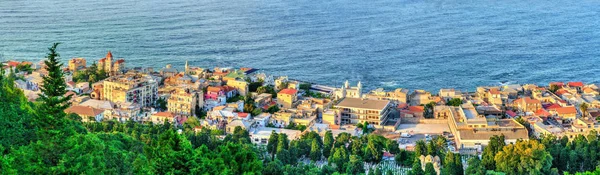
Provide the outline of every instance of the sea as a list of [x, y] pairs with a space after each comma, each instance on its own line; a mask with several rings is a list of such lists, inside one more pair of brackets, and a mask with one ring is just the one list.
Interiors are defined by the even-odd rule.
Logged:
[[253, 67], [274, 75], [286, 75], [290, 78], [339, 87], [348, 79], [352, 85], [360, 80], [366, 89], [384, 88], [389, 90], [397, 88], [422, 89], [436, 92], [441, 88], [452, 88], [460, 90], [474, 90], [476, 86], [498, 85], [502, 83], [523, 83], [546, 84], [552, 81], [582, 81], [586, 83], [598, 83], [600, 72], [600, 1], [594, 0], [369, 0], [124, 0], [0, 0], [0, 61], [13, 60], [39, 61], [44, 58], [48, 47], [55, 42], [62, 43], [58, 50], [63, 61], [76, 57], [82, 57], [92, 62], [105, 56], [109, 49], [116, 58], [124, 58], [128, 67], [164, 67], [167, 63], [181, 69], [187, 60], [191, 66], [208, 67]]

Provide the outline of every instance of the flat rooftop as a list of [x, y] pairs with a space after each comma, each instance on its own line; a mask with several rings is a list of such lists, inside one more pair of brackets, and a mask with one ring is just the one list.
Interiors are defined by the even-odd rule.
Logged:
[[344, 98], [341, 102], [336, 105], [336, 106], [340, 107], [351, 108], [372, 109], [373, 110], [383, 110], [390, 102], [391, 101], [383, 100], [364, 99], [360, 98]]

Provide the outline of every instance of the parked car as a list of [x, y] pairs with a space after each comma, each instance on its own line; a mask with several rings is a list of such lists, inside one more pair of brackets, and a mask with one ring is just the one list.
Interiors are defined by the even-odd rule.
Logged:
[[408, 133], [401, 133], [401, 137], [404, 138], [410, 138], [413, 136]]

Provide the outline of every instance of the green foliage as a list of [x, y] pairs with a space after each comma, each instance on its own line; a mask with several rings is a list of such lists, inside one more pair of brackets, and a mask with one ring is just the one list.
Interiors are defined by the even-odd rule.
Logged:
[[412, 168], [410, 172], [411, 175], [425, 175], [425, 172], [423, 171], [421, 161], [417, 158], [415, 158], [413, 164], [412, 163]]
[[[48, 71], [48, 75], [43, 78], [43, 86], [40, 88], [42, 93], [39, 99], [43, 104], [38, 105], [38, 110], [36, 122], [39, 126], [47, 131], [56, 128], [62, 128], [63, 120], [66, 115], [64, 110], [68, 108], [70, 104], [71, 95], [65, 97], [66, 91], [66, 84], [63, 75], [62, 68], [63, 64], [58, 61], [59, 54], [55, 51], [59, 43], [54, 43], [52, 47], [48, 48], [49, 52], [45, 60], [46, 70]], [[59, 133], [50, 133], [54, 135]]]
[[446, 105], [451, 106], [459, 106], [463, 103], [462, 99], [458, 98], [454, 98], [449, 100], [448, 100], [446, 104]]
[[360, 156], [354, 155], [352, 155], [349, 157], [349, 161], [347, 166], [346, 173], [351, 174], [355, 174], [364, 173], [365, 171], [364, 167], [364, 163]]
[[437, 173], [434, 168], [433, 164], [431, 162], [427, 162], [429, 163], [426, 163], [424, 173], [426, 175], [437, 175]]
[[313, 139], [311, 147], [310, 156], [311, 160], [316, 161], [322, 160], [321, 159], [322, 155], [321, 150], [321, 148], [317, 140], [315, 139]]
[[104, 68], [97, 69], [99, 68], [95, 62], [85, 70], [73, 72], [73, 81], [78, 82], [87, 82], [94, 83], [102, 80], [107, 78], [109, 76], [108, 75], [104, 69]]
[[252, 82], [248, 84], [249, 93], [250, 92], [256, 92], [260, 86], [261, 87], [263, 84], [263, 82], [261, 81], [257, 82]]
[[465, 171], [466, 174], [473, 175], [486, 175], [486, 170], [481, 163], [481, 160], [477, 157], [473, 157], [468, 160], [468, 165], [469, 165]]
[[268, 113], [273, 114], [279, 111], [281, 109], [277, 106], [279, 105], [274, 105], [270, 107], [267, 109], [267, 111]]
[[445, 156], [444, 165], [444, 170], [446, 173], [447, 174], [465, 174], [463, 173], [463, 169], [462, 160], [460, 154], [455, 154], [451, 152], [447, 152], [449, 153]]
[[295, 123], [291, 123], [283, 128], [287, 129], [298, 130], [303, 131], [308, 127], [304, 125], [296, 125]]
[[276, 98], [277, 97], [277, 93], [272, 86], [260, 86], [262, 87], [258, 87], [256, 92], [259, 94], [266, 93], [267, 93], [271, 94], [273, 98]]
[[496, 136], [498, 135], [491, 137], [487, 147], [485, 147], [483, 152], [482, 155], [482, 165], [488, 170], [495, 170], [496, 168], [495, 156], [501, 151], [506, 144], [504, 135]]
[[497, 169], [510, 175], [515, 174], [544, 174], [549, 173], [552, 163], [552, 158], [550, 154], [546, 151], [544, 145], [535, 140], [531, 140], [527, 141], [519, 141], [515, 144], [511, 144], [504, 147], [495, 157], [496, 165]]
[[156, 100], [156, 105], [158, 110], [163, 111], [167, 110], [168, 101], [166, 99], [162, 98], [158, 98], [157, 102]]

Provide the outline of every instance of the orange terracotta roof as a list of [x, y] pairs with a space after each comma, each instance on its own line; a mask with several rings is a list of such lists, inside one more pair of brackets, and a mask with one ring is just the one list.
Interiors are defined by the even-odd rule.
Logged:
[[20, 64], [20, 62], [14, 61], [10, 61], [5, 64], [10, 67], [15, 67]]
[[159, 112], [153, 115], [155, 116], [159, 116], [163, 117], [174, 118], [175, 116], [175, 114], [170, 112]]
[[543, 109], [540, 109], [538, 110], [534, 113], [538, 116], [542, 116], [547, 117], [545, 116], [550, 116], [550, 113], [547, 111]]
[[112, 58], [112, 54], [109, 50], [106, 56], [106, 58]]
[[489, 90], [490, 94], [494, 94], [495, 95], [500, 94], [500, 91], [496, 88], [492, 88]]
[[293, 95], [297, 94], [298, 91], [294, 89], [284, 89], [280, 91], [279, 94], [284, 94]]
[[582, 87], [584, 85], [583, 82], [577, 81], [579, 82], [568, 82], [568, 85], [571, 87]]
[[103, 58], [98, 61], [99, 62], [105, 62], [106, 60], [106, 58]]
[[556, 91], [555, 94], [559, 96], [562, 96], [563, 94], [570, 93], [566, 90], [564, 89], [560, 89]]
[[570, 114], [577, 113], [577, 111], [575, 107], [574, 106], [570, 106], [569, 107], [565, 107], [557, 108], [556, 111], [558, 114]]
[[408, 109], [409, 111], [414, 112], [424, 112], [424, 106], [409, 106]]
[[73, 113], [77, 114], [81, 116], [96, 116], [105, 111], [101, 109], [98, 109], [86, 106], [81, 106], [75, 105], [77, 106], [72, 106], [66, 109], [65, 112], [68, 113]]
[[247, 113], [240, 112], [236, 114], [238, 114], [238, 117], [243, 118], [247, 118], [249, 114]]
[[531, 97], [524, 97], [526, 98], [521, 98], [514, 100], [519, 103], [522, 102], [524, 102], [529, 104], [538, 103], [542, 103], [539, 100], [530, 98]]
[[120, 64], [125, 62], [125, 60], [124, 59], [120, 59], [116, 61], [116, 64]]
[[398, 104], [397, 108], [402, 109], [407, 107], [409, 105], [405, 103], [400, 103], [402, 104]]
[[224, 91], [222, 87], [221, 86], [217, 86], [215, 87], [211, 86], [207, 88], [207, 91], [210, 92], [215, 92]]
[[589, 87], [586, 87], [581, 90], [585, 93], [593, 93], [595, 90]]

